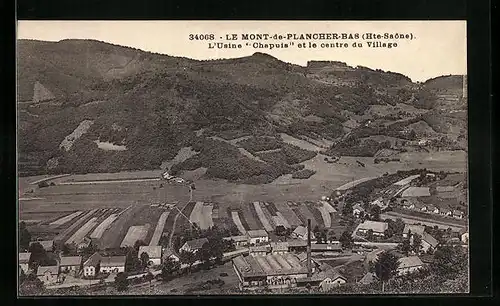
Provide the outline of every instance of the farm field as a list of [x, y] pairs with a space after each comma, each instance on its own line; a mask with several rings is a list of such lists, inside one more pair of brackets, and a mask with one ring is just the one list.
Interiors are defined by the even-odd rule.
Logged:
[[125, 247], [134, 246], [135, 242], [140, 240], [145, 241], [149, 228], [149, 224], [145, 224], [147, 225], [130, 226], [128, 230], [126, 235], [120, 245], [120, 247]]
[[202, 202], [196, 202], [196, 203], [190, 215], [190, 221], [197, 224], [202, 230], [205, 230], [213, 226], [212, 214], [212, 210], [213, 206], [211, 205], [207, 205]]
[[314, 217], [315, 220], [317, 225], [321, 227], [325, 227], [324, 219], [323, 218], [321, 213], [318, 208], [318, 205], [315, 203], [308, 202], [304, 204]]
[[153, 233], [152, 229], [157, 223], [161, 215], [164, 211], [164, 209], [157, 207], [146, 206], [135, 215], [130, 225], [135, 226], [141, 226], [145, 225], [148, 229], [145, 235], [142, 240], [147, 244], [151, 240]]
[[49, 224], [52, 225], [58, 225], [56, 226], [62, 225], [70, 221], [83, 213], [83, 211], [78, 211], [71, 214], [54, 221]]
[[191, 226], [189, 218], [196, 204], [196, 202], [189, 202], [182, 210], [182, 214], [178, 217], [176, 225], [175, 232], [179, 233], [180, 232], [184, 229]]
[[305, 204], [300, 204], [295, 208], [293, 209], [294, 211], [304, 224], [307, 224], [307, 219], [311, 219], [311, 225], [314, 229], [315, 226], [318, 226], [318, 224], [313, 214], [312, 213]]
[[273, 226], [270, 221], [265, 214], [263, 209], [260, 203], [256, 201], [257, 202], [253, 202], [252, 204], [259, 219], [263, 227], [266, 231], [270, 232], [274, 230]]
[[117, 248], [119, 247], [128, 230], [132, 223], [135, 216], [142, 210], [147, 206], [144, 205], [135, 205], [130, 208], [122, 213], [118, 218], [104, 233], [98, 243], [100, 249]]
[[60, 212], [48, 211], [44, 212], [30, 211], [20, 211], [19, 214], [19, 221], [23, 221], [28, 223], [32, 223], [36, 222], [39, 223], [48, 224], [61, 218], [73, 212]]
[[70, 236], [71, 235], [86, 222], [99, 210], [95, 209], [94, 209], [87, 212], [82, 216], [71, 224], [72, 225], [65, 229], [57, 235], [54, 239], [55, 242], [63, 242], [67, 240]]
[[232, 219], [234, 223], [237, 227], [241, 234], [245, 235], [247, 231], [243, 225], [240, 219], [239, 215], [237, 211], [232, 211], [231, 214]]
[[98, 225], [91, 234], [89, 238], [96, 239], [100, 239], [104, 233], [118, 217], [118, 213], [117, 215], [118, 210], [114, 209], [111, 214]]
[[93, 217], [89, 220], [72, 235], [65, 243], [72, 244], [70, 243], [78, 244], [83, 241], [84, 237], [97, 225], [97, 217]]
[[323, 205], [319, 206], [314, 207], [320, 212], [324, 225], [326, 228], [330, 228], [331, 226], [331, 217], [330, 213], [327, 208]]
[[149, 245], [151, 246], [155, 246], [159, 244], [159, 241], [164, 230], [165, 224], [168, 217], [170, 213], [170, 211], [166, 211], [161, 214], [161, 215], [159, 219]]
[[275, 204], [278, 210], [283, 216], [285, 218], [292, 228], [294, 228], [300, 225], [302, 225], [302, 221], [298, 218], [292, 210], [287, 203], [279, 202], [275, 203]]

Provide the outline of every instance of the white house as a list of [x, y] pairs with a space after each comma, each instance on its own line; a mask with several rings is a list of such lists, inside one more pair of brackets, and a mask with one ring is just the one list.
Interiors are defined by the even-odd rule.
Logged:
[[380, 236], [384, 236], [384, 232], [388, 229], [388, 224], [385, 222], [367, 220], [362, 223], [358, 225], [356, 232], [363, 234], [367, 234], [369, 230], [373, 230], [373, 235]]
[[37, 270], [37, 275], [38, 279], [44, 283], [45, 285], [49, 285], [54, 284], [58, 281], [58, 271], [59, 269], [57, 265], [55, 266], [39, 266]]
[[100, 263], [100, 271], [98, 272], [107, 273], [114, 273], [125, 272], [125, 268], [126, 256], [111, 256], [107, 257], [102, 257]]
[[460, 236], [462, 243], [468, 244], [469, 238], [469, 234], [467, 230], [464, 230], [460, 231]]
[[19, 266], [24, 273], [28, 273], [29, 269], [29, 262], [31, 255], [31, 253], [27, 252], [21, 252], [23, 253], [19, 253]]
[[446, 209], [441, 209], [440, 212], [441, 215], [446, 216], [452, 216], [453, 213], [452, 210], [448, 209], [444, 208]]
[[422, 236], [424, 232], [425, 228], [425, 227], [421, 225], [411, 224], [405, 224], [403, 231], [403, 237], [405, 238], [409, 238], [409, 234], [417, 234], [420, 236]]
[[180, 260], [180, 256], [177, 254], [172, 250], [168, 248], [169, 249], [164, 250], [163, 253], [163, 262], [165, 262], [168, 258], [173, 259], [173, 260], [178, 262]]
[[99, 266], [101, 259], [101, 255], [96, 252], [88, 258], [83, 264], [83, 276], [86, 277], [92, 277], [96, 276], [99, 271]]
[[338, 287], [347, 282], [347, 279], [343, 276], [338, 273], [331, 270], [330, 271], [322, 272], [323, 273], [327, 274], [327, 277], [320, 283], [319, 288], [320, 286], [321, 291], [325, 292], [330, 290], [333, 288]]
[[80, 256], [62, 256], [60, 259], [60, 263], [59, 267], [61, 273], [72, 273], [77, 274], [81, 269], [82, 261], [82, 257]]
[[[292, 238], [296, 238], [304, 240], [307, 240], [307, 228], [303, 226], [299, 226], [292, 232], [291, 236]], [[311, 240], [315, 239], [315, 237], [312, 231], [311, 232]]]
[[162, 261], [162, 247], [160, 246], [140, 246], [139, 249], [138, 254], [138, 258], [140, 259], [142, 254], [145, 253], [149, 256], [149, 264], [152, 266], [157, 266], [161, 265]]
[[179, 251], [182, 252], [182, 251], [195, 253], [202, 248], [202, 246], [206, 243], [208, 243], [208, 239], [206, 238], [199, 238], [201, 239], [196, 239], [188, 241], [186, 241], [180, 249]]
[[286, 242], [271, 242], [270, 245], [272, 254], [283, 254], [288, 253], [289, 247], [288, 243]]
[[427, 206], [427, 212], [433, 213], [435, 214], [439, 214], [440, 212], [439, 208], [431, 204], [425, 206]]
[[264, 230], [248, 230], [247, 233], [248, 240], [250, 245], [254, 245], [262, 243], [266, 243], [269, 242], [269, 238], [268, 233]]
[[362, 213], [364, 214], [365, 213], [365, 209], [358, 203], [353, 206], [353, 215], [357, 217], [359, 217], [361, 214]]
[[463, 213], [462, 211], [457, 210], [453, 210], [452, 214], [454, 218], [461, 219], [462, 219], [464, 214]]
[[258, 246], [250, 246], [249, 249], [249, 254], [252, 256], [264, 256], [270, 253], [271, 251], [271, 246], [269, 245], [262, 245]]
[[430, 249], [435, 250], [439, 243], [434, 237], [429, 234], [425, 232], [424, 232], [421, 239], [422, 250], [423, 252], [427, 252]]
[[407, 257], [403, 257], [398, 260], [398, 267], [396, 271], [398, 275], [401, 275], [415, 272], [420, 269], [423, 268], [423, 263], [418, 256], [411, 256]]

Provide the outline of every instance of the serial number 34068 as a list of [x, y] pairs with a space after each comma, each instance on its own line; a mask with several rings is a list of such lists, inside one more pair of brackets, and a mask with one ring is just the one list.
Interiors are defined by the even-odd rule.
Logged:
[[189, 34], [189, 40], [213, 40], [215, 39], [215, 35], [213, 34]]

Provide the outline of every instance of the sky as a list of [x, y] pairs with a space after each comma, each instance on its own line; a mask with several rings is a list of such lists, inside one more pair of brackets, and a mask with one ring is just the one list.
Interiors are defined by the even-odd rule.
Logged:
[[[92, 39], [163, 54], [199, 59], [233, 58], [247, 56], [257, 52], [267, 53], [283, 61], [304, 66], [311, 60], [342, 61], [351, 66], [365, 66], [370, 68], [401, 73], [409, 77], [414, 81], [422, 81], [442, 75], [467, 73], [466, 48], [466, 21], [460, 21], [18, 21], [17, 34], [18, 39], [32, 39], [48, 41], [58, 41], [64, 39]], [[369, 40], [356, 39], [352, 40], [316, 40], [317, 48], [297, 48], [301, 41], [295, 40], [293, 47], [276, 49], [256, 49], [241, 40], [241, 34], [253, 33], [285, 34], [318, 33], [346, 33], [363, 35], [365, 33], [396, 33], [413, 34], [414, 40], [386, 40], [382, 42], [395, 42], [399, 45], [394, 48], [371, 48], [366, 45]], [[228, 34], [234, 34], [240, 39], [234, 42], [244, 44], [242, 49], [208, 49], [208, 42], [229, 42], [223, 38]], [[189, 34], [214, 34], [214, 41], [189, 40]], [[349, 48], [321, 48], [320, 43], [343, 42], [349, 43]], [[352, 48], [353, 41], [362, 42], [363, 48]], [[278, 43], [278, 41], [259, 41], [263, 43]]]

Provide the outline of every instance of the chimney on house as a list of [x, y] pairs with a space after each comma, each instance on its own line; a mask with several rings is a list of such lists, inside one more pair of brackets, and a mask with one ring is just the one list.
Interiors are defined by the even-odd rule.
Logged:
[[310, 277], [312, 276], [311, 261], [311, 220], [309, 219], [307, 219], [307, 276]]

